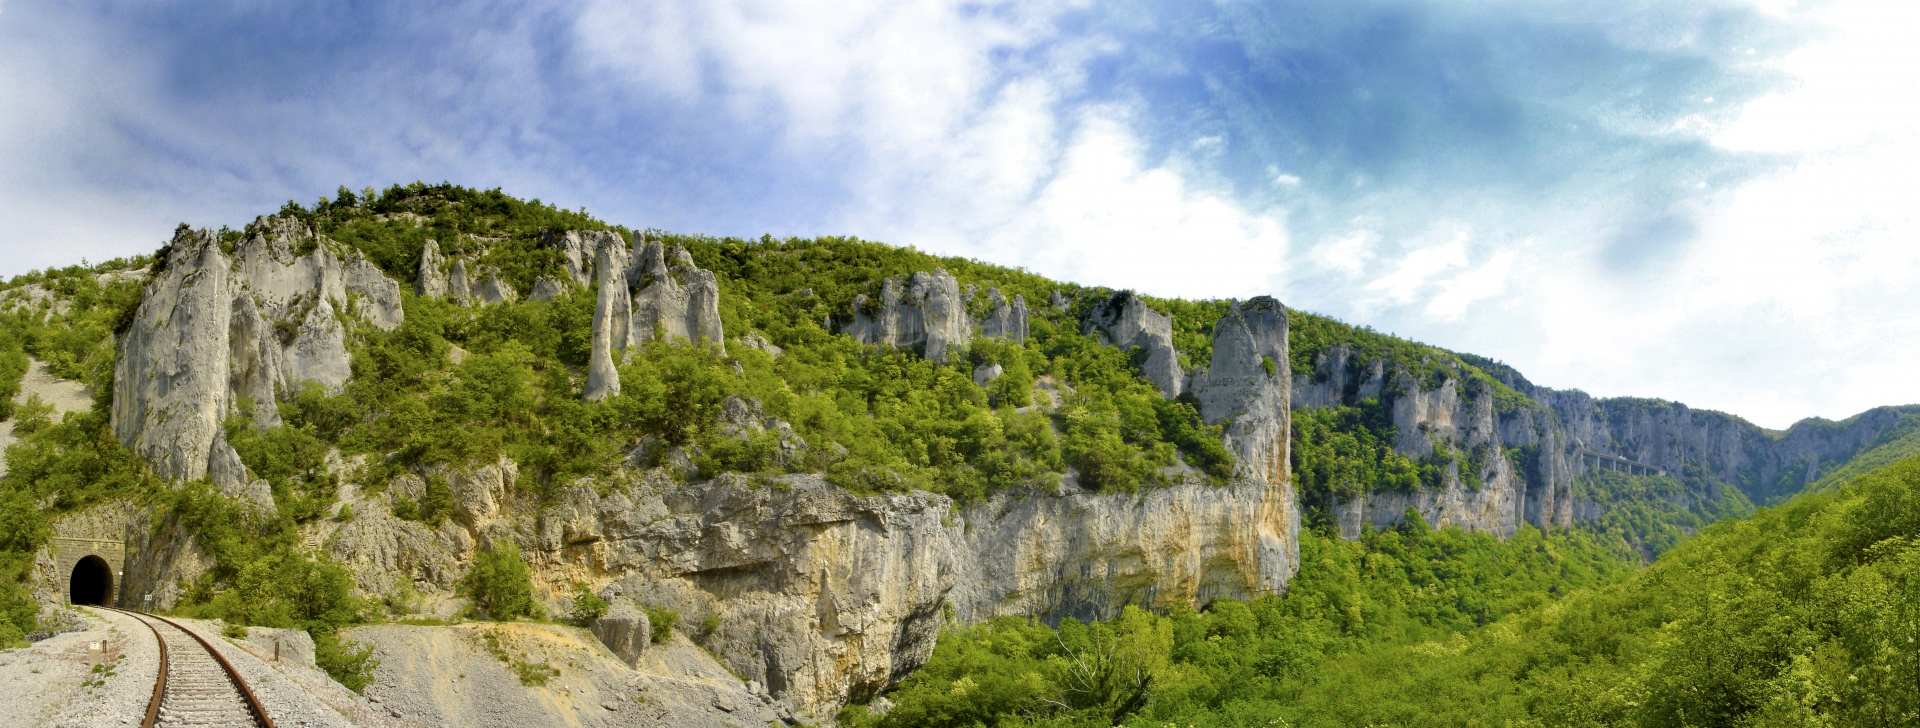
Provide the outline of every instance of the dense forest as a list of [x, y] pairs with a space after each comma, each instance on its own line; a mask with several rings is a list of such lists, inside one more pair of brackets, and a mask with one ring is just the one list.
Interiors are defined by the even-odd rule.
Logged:
[[[280, 428], [259, 429], [241, 415], [226, 422], [226, 439], [275, 496], [270, 514], [247, 509], [204, 482], [165, 488], [110, 432], [113, 335], [131, 320], [145, 283], [115, 274], [164, 262], [166, 253], [16, 276], [0, 298], [0, 414], [16, 436], [0, 486], [0, 646], [43, 628], [24, 581], [56, 515], [126, 497], [174, 515], [216, 562], [189, 594], [182, 612], [245, 624], [304, 628], [316, 637], [321, 665], [350, 688], [366, 681], [368, 653], [331, 637], [343, 625], [404, 617], [406, 606], [355, 597], [348, 572], [299, 548], [301, 524], [339, 517], [328, 453], [376, 456], [350, 478], [372, 489], [421, 466], [512, 458], [536, 498], [585, 476], [605, 474], [641, 451], [653, 466], [683, 452], [682, 477], [816, 472], [856, 494], [927, 490], [970, 503], [1003, 491], [1059, 489], [1067, 472], [1085, 490], [1126, 493], [1186, 480], [1224, 483], [1236, 465], [1191, 399], [1165, 399], [1141, 374], [1138, 353], [1103, 345], [1077, 323], [1106, 291], [1050, 281], [1024, 271], [853, 239], [725, 239], [631, 230], [495, 191], [420, 184], [338, 194], [278, 212], [365, 256], [403, 286], [404, 322], [391, 332], [360, 325], [351, 330], [352, 380], [340, 391], [283, 392]], [[1700, 495], [1675, 478], [1592, 473], [1575, 486], [1604, 516], [1547, 534], [1529, 527], [1510, 539], [1430, 527], [1413, 511], [1398, 525], [1342, 541], [1317, 505], [1329, 495], [1437, 488], [1450, 467], [1474, 487], [1485, 458], [1509, 457], [1520, 471], [1532, 453], [1440, 450], [1417, 460], [1400, 453], [1381, 399], [1296, 413], [1293, 471], [1308, 512], [1298, 575], [1286, 594], [1158, 614], [1133, 608], [1110, 622], [1003, 620], [947, 627], [930, 663], [879, 699], [844, 710], [843, 725], [1903, 725], [1920, 721], [1920, 428], [1907, 423], [1788, 503], [1759, 511], [1736, 491]], [[411, 286], [427, 239], [496, 269], [520, 293], [563, 269], [541, 235], [552, 229], [610, 229], [682, 246], [720, 281], [720, 314], [730, 340], [717, 347], [653, 341], [619, 366], [620, 394], [598, 403], [582, 400], [595, 290], [469, 308], [413, 295]], [[1032, 314], [1027, 340], [978, 339], [947, 363], [859, 344], [834, 326], [862, 294], [873, 296], [882, 281], [941, 267], [976, 291], [967, 305], [984, 314], [989, 287], [1025, 299]], [[1319, 353], [1338, 343], [1426, 378], [1457, 377], [1501, 411], [1538, 405], [1489, 373], [1486, 361], [1294, 311], [1288, 370], [1310, 374]], [[531, 599], [516, 555], [489, 552], [466, 586], [474, 618], [560, 619]], [[98, 393], [92, 410], [55, 418], [38, 400], [12, 405], [30, 356]], [[1144, 299], [1172, 316], [1182, 366], [1206, 366], [1213, 324], [1231, 302]], [[393, 499], [395, 516], [434, 524], [450, 516], [445, 483], [428, 482], [423, 497]], [[741, 437], [725, 427], [722, 409], [739, 397], [792, 427]], [[228, 250], [264, 228], [220, 231]], [[781, 354], [739, 340], [749, 330], [765, 336]], [[983, 386], [972, 372], [990, 363], [1004, 373]]]

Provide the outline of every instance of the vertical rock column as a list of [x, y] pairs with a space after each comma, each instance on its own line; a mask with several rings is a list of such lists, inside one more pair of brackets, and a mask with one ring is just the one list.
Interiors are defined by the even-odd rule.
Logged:
[[1212, 425], [1226, 422], [1225, 443], [1239, 461], [1236, 485], [1263, 489], [1257, 520], [1260, 537], [1258, 562], [1263, 589], [1280, 591], [1298, 569], [1300, 512], [1290, 473], [1291, 378], [1289, 368], [1289, 324], [1286, 310], [1275, 298], [1262, 296], [1237, 305], [1216, 323], [1213, 336], [1213, 354], [1209, 368], [1197, 373], [1193, 387], [1203, 420]]
[[588, 400], [596, 401], [617, 395], [621, 389], [614, 354], [627, 348], [631, 325], [632, 307], [626, 272], [628, 267], [623, 242], [615, 235], [598, 240], [594, 254], [594, 264], [597, 270], [598, 292], [593, 327], [593, 336], [585, 394]]

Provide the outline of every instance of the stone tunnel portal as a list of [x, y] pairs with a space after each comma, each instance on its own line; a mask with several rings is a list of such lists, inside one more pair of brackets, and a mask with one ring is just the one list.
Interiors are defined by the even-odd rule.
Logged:
[[77, 561], [70, 575], [69, 593], [71, 604], [103, 606], [112, 602], [114, 573], [110, 565], [101, 557], [94, 555], [88, 555]]

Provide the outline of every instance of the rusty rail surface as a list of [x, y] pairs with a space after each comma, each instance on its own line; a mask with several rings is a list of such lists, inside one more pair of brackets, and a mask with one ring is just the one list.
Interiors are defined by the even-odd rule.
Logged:
[[237, 689], [258, 725], [267, 728], [277, 728], [251, 688], [227, 659], [210, 642], [193, 630], [164, 617], [108, 607], [97, 607], [127, 614], [146, 625], [155, 636], [160, 648], [159, 672], [154, 691], [142, 724], [142, 728], [155, 728], [158, 724], [166, 686], [169, 661], [169, 649], [167, 640], [147, 618], [160, 620], [193, 638], [220, 666], [227, 677]]

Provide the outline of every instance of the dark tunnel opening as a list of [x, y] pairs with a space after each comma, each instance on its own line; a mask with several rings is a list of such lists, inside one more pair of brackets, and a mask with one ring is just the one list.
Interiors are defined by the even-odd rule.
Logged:
[[98, 556], [90, 555], [81, 559], [76, 563], [70, 578], [70, 600], [72, 604], [105, 606], [111, 596], [113, 575], [110, 566]]

